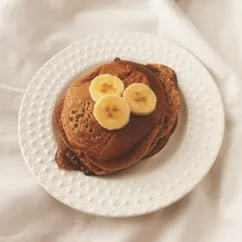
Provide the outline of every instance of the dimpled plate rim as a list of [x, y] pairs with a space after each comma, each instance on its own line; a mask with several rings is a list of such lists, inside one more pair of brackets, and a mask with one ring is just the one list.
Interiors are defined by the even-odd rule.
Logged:
[[[20, 107], [18, 125], [19, 140], [22, 153], [27, 165], [31, 172], [37, 179], [42, 187], [55, 198], [68, 206], [86, 213], [104, 216], [117, 217], [125, 217], [146, 214], [168, 206], [181, 198], [191, 191], [195, 186], [207, 173], [216, 159], [222, 143], [224, 131], [224, 110], [222, 100], [218, 89], [210, 74], [196, 58], [184, 49], [163, 36], [156, 36], [148, 34], [134, 33], [105, 33], [77, 42], [61, 51], [48, 61], [35, 76], [29, 85], [25, 93]], [[178, 151], [160, 166], [147, 173], [134, 174], [130, 176], [121, 176], [117, 175], [111, 179], [103, 177], [88, 177], [79, 172], [70, 172], [59, 169], [54, 160], [57, 145], [52, 125], [52, 117], [54, 106], [65, 86], [82, 72], [111, 60], [117, 56], [123, 59], [133, 60], [142, 63], [161, 63], [169, 66], [177, 72], [179, 87], [185, 99], [189, 115], [186, 133], [183, 141]], [[160, 154], [150, 159], [158, 160]]]

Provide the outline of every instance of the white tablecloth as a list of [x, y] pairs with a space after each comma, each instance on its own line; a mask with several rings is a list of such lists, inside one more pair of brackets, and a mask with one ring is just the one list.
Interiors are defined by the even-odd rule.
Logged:
[[[177, 0], [178, 5], [184, 10], [188, 17], [169, 0], [125, 0], [119, 1], [105, 0], [0, 0], [0, 7], [0, 193], [0, 242], [25, 242], [56, 241], [60, 242], [73, 241], [96, 241], [111, 242], [122, 241], [126, 242], [143, 241], [189, 242], [197, 241], [242, 242], [242, 178], [241, 174], [242, 166], [242, 150], [239, 145], [242, 140], [241, 87], [242, 82], [239, 77], [242, 73], [240, 68], [242, 57], [242, 35], [240, 30], [242, 21], [242, 4], [240, 0]], [[17, 119], [19, 106], [25, 89], [37, 70], [53, 55], [66, 46], [87, 36], [102, 32], [113, 31], [117, 30], [154, 33], [158, 34], [164, 32], [175, 41], [189, 50], [199, 58], [211, 72], [222, 94], [226, 112], [226, 129], [224, 142], [218, 158], [213, 168], [203, 181], [197, 186], [195, 190], [174, 205], [149, 215], [125, 219], [112, 219], [87, 215], [68, 208], [57, 201], [41, 188], [25, 166], [19, 147], [17, 133]]]

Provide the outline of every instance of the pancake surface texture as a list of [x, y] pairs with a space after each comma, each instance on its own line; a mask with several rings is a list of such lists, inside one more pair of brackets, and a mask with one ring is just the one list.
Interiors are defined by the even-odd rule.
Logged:
[[[79, 170], [83, 172], [87, 175], [105, 175], [126, 168], [145, 157], [153, 155], [162, 149], [168, 141], [170, 136], [175, 128], [180, 104], [180, 99], [175, 72], [166, 66], [155, 64], [142, 65], [132, 62], [124, 61], [117, 58], [112, 62], [104, 65], [97, 68], [82, 78], [73, 83], [62, 100], [56, 106], [54, 112], [54, 120], [61, 137], [61, 141], [56, 154], [56, 161], [60, 168], [74, 170]], [[89, 87], [92, 80], [97, 76], [102, 74], [110, 74], [118, 77], [123, 81], [125, 88], [134, 83], [142, 83], [149, 86], [155, 94], [157, 98], [156, 108], [153, 112], [146, 116], [139, 116], [131, 115], [129, 122], [125, 127], [119, 130], [110, 131], [100, 126], [94, 116], [93, 111], [95, 103], [91, 98], [89, 91]]]

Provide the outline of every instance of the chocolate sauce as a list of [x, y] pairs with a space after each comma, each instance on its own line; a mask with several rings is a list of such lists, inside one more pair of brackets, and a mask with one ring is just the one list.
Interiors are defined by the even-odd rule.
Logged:
[[74, 170], [81, 171], [86, 175], [95, 175], [90, 169], [80, 162], [80, 161], [77, 155], [72, 151], [62, 142], [61, 144], [60, 142], [58, 149], [56, 153], [56, 161], [59, 167], [66, 170]]

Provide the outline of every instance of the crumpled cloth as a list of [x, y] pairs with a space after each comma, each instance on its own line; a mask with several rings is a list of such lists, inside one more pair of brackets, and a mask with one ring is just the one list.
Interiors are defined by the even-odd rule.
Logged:
[[[229, 27], [229, 32], [239, 30], [238, 25], [233, 25], [229, 18], [237, 9], [241, 9], [242, 5], [240, 1], [232, 0], [178, 0], [176, 4], [171, 0], [99, 0], [1, 0], [0, 7], [0, 145], [0, 242], [27, 242], [56, 241], [60, 242], [73, 241], [133, 242], [160, 241], [173, 242], [214, 241], [225, 242], [229, 241], [242, 242], [242, 178], [241, 174], [242, 166], [242, 151], [241, 147], [242, 135], [242, 102], [241, 78], [235, 72], [239, 65], [234, 57], [241, 60], [242, 56], [242, 48], [239, 48], [239, 39], [229, 39], [230, 35], [225, 34]], [[212, 74], [221, 92], [225, 107], [226, 115], [226, 127], [223, 145], [214, 166], [206, 177], [191, 193], [173, 205], [167, 208], [148, 215], [131, 218], [107, 218], [87, 215], [67, 207], [53, 198], [39, 186], [26, 167], [18, 145], [17, 125], [18, 111], [23, 94], [27, 86], [38, 69], [51, 57], [63, 48], [72, 43], [94, 34], [111, 31], [130, 31], [160, 34], [165, 34], [174, 41], [182, 46], [199, 58]], [[221, 33], [220, 38], [214, 34], [214, 42], [210, 45], [213, 34], [209, 33], [209, 41], [203, 36], [186, 16], [177, 4], [184, 9], [192, 20], [200, 26], [202, 32], [208, 33], [209, 25], [213, 26], [215, 33]], [[230, 53], [227, 63], [214, 50], [219, 50], [223, 57]], [[225, 44], [231, 40], [231, 50], [224, 51]], [[223, 39], [223, 43], [217, 49], [216, 44], [217, 39]], [[228, 17], [227, 22], [218, 14], [223, 11], [223, 17]], [[235, 64], [233, 71], [228, 63]], [[240, 18], [240, 24], [242, 15], [237, 14], [236, 19]], [[229, 6], [228, 10], [223, 8]]]

